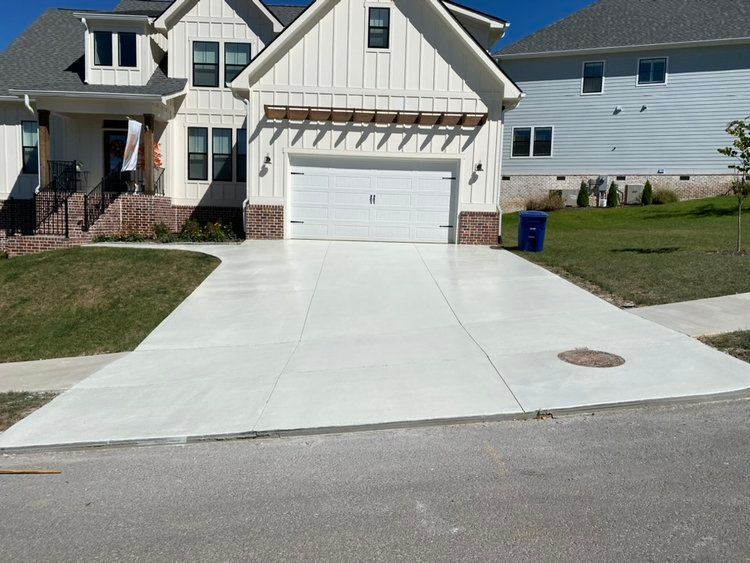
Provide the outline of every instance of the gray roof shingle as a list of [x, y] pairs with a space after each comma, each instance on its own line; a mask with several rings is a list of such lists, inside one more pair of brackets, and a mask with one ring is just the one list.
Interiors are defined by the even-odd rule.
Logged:
[[269, 9], [276, 17], [282, 25], [287, 26], [295, 20], [307, 7], [307, 5], [274, 5], [266, 4]]
[[162, 69], [157, 69], [145, 86], [116, 86], [88, 85], [83, 82], [84, 64], [83, 25], [74, 15], [74, 10], [50, 9], [38, 19], [0, 55], [0, 95], [7, 95], [10, 90], [46, 90], [70, 92], [84, 92], [132, 93], [162, 95], [174, 93], [183, 89], [187, 81], [183, 79], [172, 79], [167, 77]]
[[498, 54], [503, 55], [556, 52], [586, 49], [593, 49], [741, 38], [750, 37], [750, 0], [601, 0], [596, 3], [533, 34], [501, 50]]
[[[146, 15], [153, 17], [158, 17], [172, 4], [173, 0], [122, 0], [115, 9], [115, 12], [122, 13]], [[277, 5], [265, 4], [283, 26], [288, 26], [308, 6], [304, 5]]]

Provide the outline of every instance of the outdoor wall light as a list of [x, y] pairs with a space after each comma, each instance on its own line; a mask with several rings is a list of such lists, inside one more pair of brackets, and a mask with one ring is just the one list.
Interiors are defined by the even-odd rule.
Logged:
[[482, 161], [479, 161], [476, 166], [476, 172], [483, 172], [484, 170], [483, 164]]
[[641, 112], [646, 112], [644, 111], [648, 110], [648, 106], [647, 105], [643, 105], [641, 109]]
[[621, 106], [616, 106], [613, 113], [615, 114], [613, 115], [617, 115], [619, 114], [623, 111], [623, 107]]
[[272, 160], [270, 154], [267, 154], [265, 157], [264, 162], [267, 166], [268, 165], [272, 164]]

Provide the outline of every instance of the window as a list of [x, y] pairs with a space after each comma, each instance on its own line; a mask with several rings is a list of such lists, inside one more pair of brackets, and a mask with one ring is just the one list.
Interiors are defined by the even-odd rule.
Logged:
[[236, 178], [238, 182], [242, 182], [246, 181], [246, 169], [247, 161], [246, 157], [247, 153], [247, 129], [237, 129], [237, 151]]
[[113, 49], [112, 32], [95, 31], [93, 35], [94, 39], [94, 64], [97, 66], [113, 66]]
[[390, 24], [390, 8], [369, 8], [368, 43], [368, 48], [373, 49], [389, 49]]
[[217, 181], [232, 181], [232, 129], [215, 128], [212, 133], [213, 171], [213, 179]]
[[188, 128], [188, 180], [208, 180], [208, 142], [207, 144], [208, 130], [205, 128]]
[[200, 87], [219, 87], [219, 44], [214, 42], [193, 42], [193, 85]]
[[593, 94], [602, 93], [603, 89], [604, 65], [604, 61], [599, 61], [597, 62], [585, 62], [583, 68], [582, 94]]
[[533, 156], [541, 156], [546, 157], [552, 155], [552, 127], [538, 127], [534, 129]]
[[225, 43], [225, 63], [224, 80], [228, 86], [250, 62], [251, 54], [251, 48], [250, 44], [238, 43]]
[[119, 46], [119, 66], [133, 68], [137, 66], [137, 37], [135, 33], [129, 33], [121, 32], [118, 34]]
[[547, 157], [552, 156], [553, 127], [520, 127], [513, 129], [512, 138], [512, 157]]
[[531, 128], [517, 128], [513, 130], [513, 136], [512, 157], [528, 157], [531, 153]]
[[650, 59], [639, 59], [638, 80], [638, 84], [643, 85], [666, 84], [666, 78], [667, 58], [652, 58]]
[[23, 166], [22, 170], [24, 174], [38, 174], [38, 126], [37, 122], [29, 121], [22, 121], [22, 144]]

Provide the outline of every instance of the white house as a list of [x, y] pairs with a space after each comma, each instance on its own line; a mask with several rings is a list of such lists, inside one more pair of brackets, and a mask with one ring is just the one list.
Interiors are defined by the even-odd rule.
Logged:
[[[306, 237], [375, 240], [494, 243], [499, 233], [500, 163], [503, 110], [517, 105], [522, 95], [487, 52], [505, 32], [507, 22], [446, 0], [317, 0], [309, 6], [270, 6], [259, 0], [122, 0], [113, 12], [49, 10], [0, 56], [0, 202], [32, 200], [37, 209], [33, 233], [45, 232], [41, 222], [60, 207], [38, 210], [48, 191], [63, 192], [82, 205], [65, 205], [65, 236], [73, 223], [84, 229], [77, 236], [116, 228], [147, 231], [158, 221], [176, 228], [189, 217], [246, 220], [245, 231], [250, 238]], [[120, 173], [128, 119], [143, 122], [142, 153], [137, 174]], [[12, 234], [9, 215], [0, 210], [0, 233]]]

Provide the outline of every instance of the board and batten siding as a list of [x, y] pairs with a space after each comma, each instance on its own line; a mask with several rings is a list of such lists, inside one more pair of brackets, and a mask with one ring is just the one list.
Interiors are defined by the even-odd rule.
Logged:
[[26, 174], [22, 172], [23, 167], [22, 144], [22, 121], [37, 121], [36, 116], [30, 113], [23, 103], [11, 102], [0, 102], [0, 156], [2, 164], [0, 171], [0, 200], [4, 200], [10, 197], [19, 198], [31, 198], [39, 183], [38, 174]]
[[[185, 78], [189, 81], [187, 94], [176, 115], [167, 128], [170, 150], [165, 156], [165, 164], [170, 172], [167, 184], [167, 191], [176, 205], [240, 206], [246, 197], [246, 182], [216, 182], [211, 180], [210, 147], [212, 128], [229, 128], [233, 130], [233, 142], [236, 143], [236, 130], [245, 127], [247, 111], [243, 102], [234, 97], [231, 90], [223, 85], [224, 65], [224, 42], [250, 43], [253, 58], [275, 35], [272, 25], [254, 3], [243, 0], [199, 0], [180, 19], [168, 34], [168, 57], [169, 76], [173, 78]], [[220, 43], [220, 86], [216, 88], [192, 87], [192, 45], [194, 41], [208, 41]], [[209, 181], [188, 181], [187, 166], [187, 132], [189, 127], [204, 127], [209, 129]]]
[[[255, 124], [249, 134], [251, 146], [248, 170], [250, 201], [257, 204], [285, 204], [288, 156], [289, 152], [390, 157], [427, 157], [431, 156], [452, 157], [461, 162], [460, 199], [462, 209], [497, 211], [500, 160], [502, 87], [460, 41], [429, 4], [412, 0], [366, 1], [340, 0], [332, 5], [320, 19], [310, 23], [301, 36], [250, 88], [250, 122]], [[489, 112], [489, 121], [480, 129], [404, 126], [389, 126], [322, 123], [276, 122], [265, 120], [264, 105], [278, 105], [420, 111]], [[367, 49], [367, 8], [379, 6], [391, 8], [390, 48], [386, 50]], [[473, 166], [481, 160], [486, 170], [473, 175]], [[271, 157], [272, 165], [264, 165], [266, 155]]]
[[[655, 175], [661, 170], [668, 175], [728, 174], [729, 160], [717, 153], [717, 148], [731, 144], [725, 129], [730, 120], [743, 118], [750, 114], [750, 45], [735, 45], [576, 56], [563, 56], [534, 59], [501, 60], [501, 65], [526, 93], [526, 97], [517, 109], [506, 112], [503, 160], [503, 175], [609, 174]], [[528, 126], [554, 126], [553, 156], [548, 158], [511, 158], [512, 128]], [[639, 58], [668, 57], [667, 85], [638, 86], [636, 82]], [[602, 95], [580, 95], [583, 62], [605, 60], [604, 90]], [[619, 105], [622, 112], [614, 112]]]

